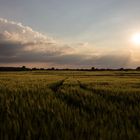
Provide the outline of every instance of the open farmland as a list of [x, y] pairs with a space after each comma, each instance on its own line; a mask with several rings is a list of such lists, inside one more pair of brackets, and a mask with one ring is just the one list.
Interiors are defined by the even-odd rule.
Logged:
[[123, 140], [127, 139], [138, 140], [140, 139], [140, 72], [136, 71], [106, 71], [102, 72], [68, 71], [34, 71], [30, 72], [1, 72], [0, 75], [0, 140], [12, 139], [17, 140], [27, 139], [61, 140], [113, 140]]

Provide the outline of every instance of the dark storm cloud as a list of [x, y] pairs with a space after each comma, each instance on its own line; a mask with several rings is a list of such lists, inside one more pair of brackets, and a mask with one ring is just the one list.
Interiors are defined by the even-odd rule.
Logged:
[[16, 43], [8, 42], [3, 42], [1, 43], [0, 41], [0, 56], [11, 56], [15, 55], [19, 52], [22, 51], [21, 44], [19, 43], [20, 44]]
[[128, 62], [129, 63], [131, 56], [130, 58], [130, 54], [124, 55], [113, 55], [107, 54], [109, 55], [95, 56], [94, 55], [88, 58], [85, 58], [88, 56], [80, 55], [65, 55], [57, 57], [54, 57], [50, 60], [52, 60], [56, 63], [63, 64], [75, 65], [92, 66], [105, 67], [106, 69], [106, 67], [110, 68], [114, 67], [114, 68], [127, 66]]
[[115, 67], [122, 67], [126, 66], [129, 62], [131, 58], [131, 57], [130, 53], [126, 53], [126, 52], [117, 54], [113, 52], [111, 54], [109, 53], [99, 53], [100, 51], [98, 50], [98, 56], [96, 51], [91, 47], [85, 47], [89, 44], [88, 43], [84, 43], [72, 44], [61, 43], [49, 37], [38, 32], [32, 30], [30, 27], [24, 26], [20, 23], [16, 23], [11, 21], [8, 21], [4, 19], [0, 19], [0, 28], [1, 26], [0, 33], [0, 62], [1, 64], [6, 63], [18, 63], [16, 64], [25, 63], [50, 63], [61, 66], [66, 65], [68, 66], [71, 65], [78, 67], [81, 66], [87, 66], [108, 67], [110, 68]]

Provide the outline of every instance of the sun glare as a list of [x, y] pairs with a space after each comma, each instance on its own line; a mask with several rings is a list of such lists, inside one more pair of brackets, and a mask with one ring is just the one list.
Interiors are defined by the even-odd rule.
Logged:
[[132, 43], [136, 45], [140, 45], [140, 33], [137, 33], [133, 35], [132, 38]]

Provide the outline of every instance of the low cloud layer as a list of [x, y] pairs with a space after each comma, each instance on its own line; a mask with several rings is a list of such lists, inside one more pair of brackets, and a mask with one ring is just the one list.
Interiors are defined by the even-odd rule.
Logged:
[[131, 57], [131, 53], [128, 51], [124, 51], [120, 50], [116, 51], [109, 51], [104, 48], [100, 48], [92, 46], [87, 43], [68, 43], [57, 40], [54, 39], [46, 35], [40, 33], [27, 26], [24, 26], [20, 23], [15, 22], [0, 18], [0, 65], [8, 65], [13, 64], [22, 65], [23, 63], [27, 63], [33, 66], [33, 64], [38, 64], [39, 67], [43, 66], [48, 67], [54, 66], [59, 67], [76, 67], [74, 68], [83, 67], [89, 67], [93, 66], [103, 68], [112, 68], [125, 67], [129, 66], [132, 58]]

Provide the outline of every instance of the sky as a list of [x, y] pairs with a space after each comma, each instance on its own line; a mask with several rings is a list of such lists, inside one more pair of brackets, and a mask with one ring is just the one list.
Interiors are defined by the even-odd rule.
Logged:
[[20, 66], [25, 65], [29, 67], [58, 67], [81, 68], [88, 68], [93, 66], [101, 68], [113, 68], [128, 67], [132, 68], [140, 66], [140, 59], [139, 55], [140, 51], [140, 44], [136, 44], [130, 40], [135, 33], [140, 33], [140, 1], [138, 0], [0, 0], [0, 66]]

